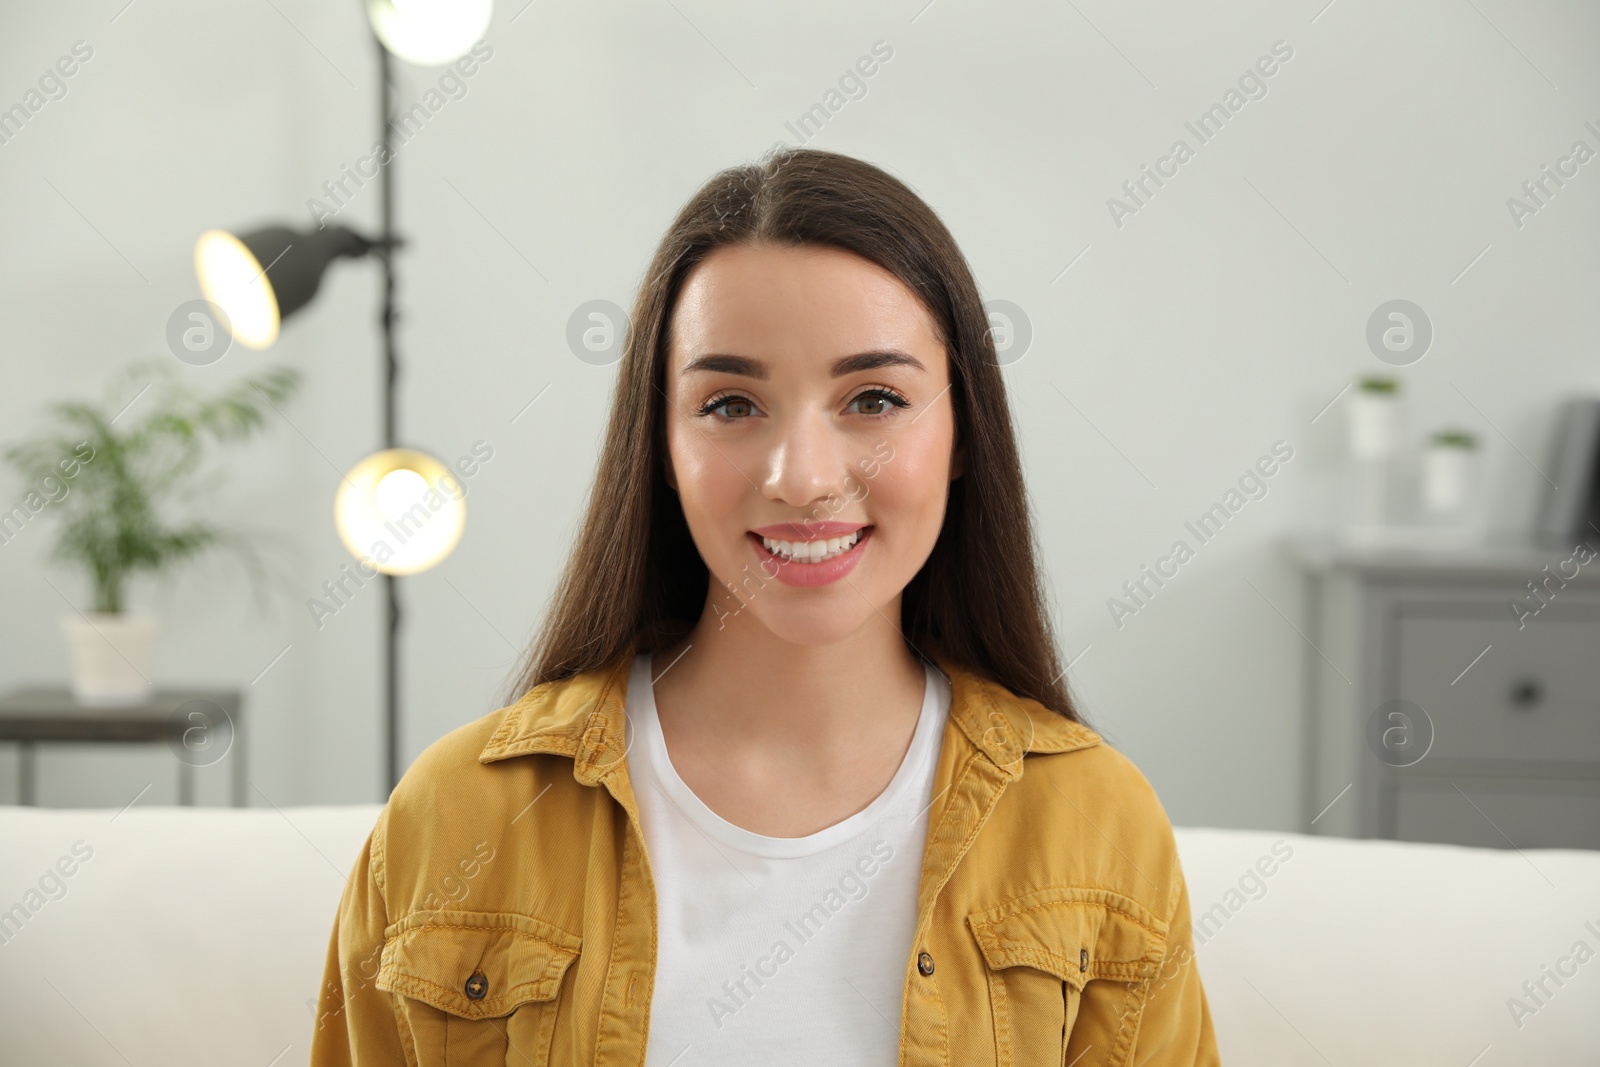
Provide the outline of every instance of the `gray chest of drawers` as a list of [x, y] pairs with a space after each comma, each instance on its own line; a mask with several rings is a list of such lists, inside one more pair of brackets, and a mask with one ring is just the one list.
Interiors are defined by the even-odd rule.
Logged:
[[1593, 549], [1600, 538], [1560, 549], [1518, 545], [1422, 549], [1355, 547], [1308, 540], [1291, 541], [1289, 551], [1306, 579], [1305, 722], [1303, 830], [1316, 833], [1498, 847], [1600, 849], [1600, 561]]

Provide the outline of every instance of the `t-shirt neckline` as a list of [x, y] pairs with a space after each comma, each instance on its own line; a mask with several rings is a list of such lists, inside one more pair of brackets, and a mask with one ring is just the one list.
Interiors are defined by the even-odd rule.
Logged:
[[929, 761], [929, 747], [934, 744], [940, 717], [937, 683], [940, 679], [934, 668], [924, 662], [925, 683], [923, 699], [913, 737], [899, 766], [885, 789], [860, 811], [814, 833], [799, 837], [773, 837], [759, 834], [727, 821], [706, 805], [686, 784], [672, 765], [660, 725], [653, 692], [653, 653], [636, 654], [628, 689], [629, 703], [636, 703], [642, 743], [656, 782], [672, 804], [701, 831], [727, 847], [765, 858], [796, 858], [816, 854], [854, 838], [874, 823], [903, 797]]

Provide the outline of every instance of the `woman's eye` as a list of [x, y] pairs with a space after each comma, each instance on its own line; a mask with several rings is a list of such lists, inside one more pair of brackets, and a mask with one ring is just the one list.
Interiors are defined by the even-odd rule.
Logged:
[[719, 417], [727, 419], [747, 418], [754, 410], [754, 406], [748, 399], [737, 395], [716, 397], [706, 403], [699, 409], [698, 414], [704, 416], [708, 416], [725, 408], [736, 408], [732, 413], [725, 411], [719, 413]]
[[869, 405], [877, 405], [861, 412], [871, 418], [881, 418], [891, 416], [895, 409], [907, 407], [909, 402], [890, 390], [884, 389], [873, 389], [860, 394], [852, 401], [852, 405], [864, 402]]

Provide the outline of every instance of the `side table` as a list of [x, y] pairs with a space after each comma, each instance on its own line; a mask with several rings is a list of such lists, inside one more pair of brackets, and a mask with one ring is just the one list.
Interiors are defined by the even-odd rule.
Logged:
[[1299, 538], [1287, 546], [1306, 578], [1306, 700], [1306, 832], [1489, 847], [1600, 849], [1600, 545], [1553, 547], [1518, 541], [1450, 545], [1354, 545], [1327, 538]]
[[[91, 706], [78, 703], [67, 686], [28, 686], [0, 695], [0, 742], [17, 742], [20, 748], [19, 802], [24, 805], [36, 804], [35, 747], [40, 743], [167, 743], [179, 757], [179, 804], [194, 805], [194, 767], [232, 758], [230, 777], [232, 806], [246, 807], [247, 765], [241, 691], [234, 689], [196, 688], [156, 688], [142, 705]], [[212, 745], [227, 746], [213, 755]]]

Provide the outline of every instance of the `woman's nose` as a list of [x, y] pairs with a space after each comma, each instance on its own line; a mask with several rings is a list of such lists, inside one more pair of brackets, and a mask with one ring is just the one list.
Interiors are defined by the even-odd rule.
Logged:
[[825, 416], [806, 416], [790, 420], [774, 434], [764, 460], [766, 466], [762, 483], [765, 495], [795, 507], [803, 507], [830, 497], [843, 497], [849, 494], [852, 468], [848, 453], [851, 445], [847, 435], [830, 426]]

